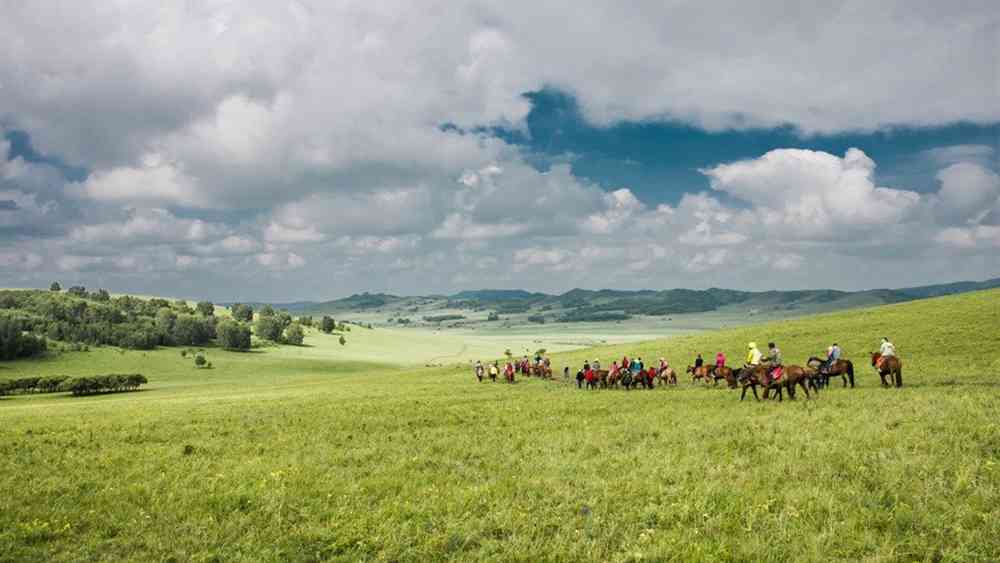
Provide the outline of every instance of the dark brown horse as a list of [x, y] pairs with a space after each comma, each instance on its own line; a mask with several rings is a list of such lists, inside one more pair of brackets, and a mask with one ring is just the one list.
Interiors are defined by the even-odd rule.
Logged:
[[737, 379], [732, 368], [725, 366], [717, 367], [719, 366], [712, 365], [709, 369], [709, 376], [713, 379], [713, 384], [717, 384], [720, 379], [724, 379], [730, 389], [735, 389], [737, 386]]
[[[902, 386], [902, 364], [898, 357], [892, 356], [882, 357], [880, 353], [874, 352], [871, 356], [871, 365], [875, 368], [879, 375], [883, 386], [888, 387], [894, 382], [897, 388]], [[889, 381], [886, 380], [886, 376], [889, 376]]]
[[735, 371], [734, 374], [742, 386], [741, 401], [745, 398], [747, 388], [751, 389], [756, 399], [760, 400], [756, 389], [758, 385], [764, 389], [764, 399], [770, 399], [770, 391], [777, 391], [779, 402], [783, 401], [783, 392], [787, 389], [790, 399], [795, 399], [795, 385], [801, 386], [809, 399], [809, 385], [816, 391], [815, 382], [810, 379], [816, 374], [814, 370], [793, 365], [782, 366], [783, 371], [780, 379], [776, 380], [772, 379], [772, 371], [769, 365], [763, 364], [758, 366], [745, 367]]
[[823, 385], [828, 385], [830, 376], [834, 376], [841, 375], [843, 382], [843, 387], [847, 387], [849, 382], [852, 389], [855, 385], [853, 363], [849, 360], [839, 359], [832, 363], [826, 370], [819, 370], [824, 361], [815, 356], [808, 359], [807, 364], [810, 368], [816, 369]]

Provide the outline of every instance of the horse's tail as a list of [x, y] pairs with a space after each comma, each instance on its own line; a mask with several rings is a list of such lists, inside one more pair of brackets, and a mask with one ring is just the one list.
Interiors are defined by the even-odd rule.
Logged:
[[846, 360], [847, 373], [850, 384], [852, 388], [855, 386], [855, 382], [853, 362]]

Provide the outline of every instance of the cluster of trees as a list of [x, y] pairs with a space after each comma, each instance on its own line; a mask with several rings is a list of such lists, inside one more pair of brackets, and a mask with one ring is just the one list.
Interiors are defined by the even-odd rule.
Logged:
[[66, 376], [55, 376], [53, 377], [30, 377], [4, 381], [0, 381], [0, 396], [18, 393], [50, 393], [59, 391], [62, 384], [70, 378]]
[[235, 320], [245, 322], [251, 322], [253, 319], [254, 312], [252, 307], [248, 305], [240, 303], [235, 303], [230, 306], [230, 313]]
[[54, 340], [99, 345], [111, 345], [135, 349], [150, 349], [160, 345], [205, 345], [215, 337], [216, 320], [212, 304], [207, 302], [198, 305], [198, 312], [181, 299], [171, 302], [164, 299], [140, 299], [130, 296], [110, 297], [105, 290], [89, 293], [82, 286], [74, 286], [70, 291], [62, 292], [52, 291], [14, 290], [0, 291], [0, 317], [17, 320], [21, 330]]
[[23, 324], [20, 319], [0, 316], [0, 360], [11, 360], [19, 358], [34, 356], [43, 352], [47, 349], [47, 343], [45, 338], [39, 337], [24, 331]]
[[59, 391], [69, 391], [75, 396], [105, 393], [132, 391], [138, 390], [140, 385], [148, 383], [147, 378], [140, 374], [114, 374], [110, 375], [72, 378], [63, 382], [60, 386]]
[[74, 395], [81, 395], [110, 392], [133, 391], [138, 389], [140, 385], [148, 383], [146, 377], [140, 374], [113, 374], [109, 375], [71, 378], [67, 376], [39, 377], [31, 377], [5, 381], [0, 382], [0, 395], [8, 395], [18, 393], [39, 393], [70, 392]]
[[463, 315], [459, 314], [444, 314], [440, 315], [424, 316], [423, 319], [426, 322], [439, 322], [455, 320], [461, 320], [467, 318]]
[[579, 308], [567, 312], [556, 319], [560, 322], [602, 322], [628, 320], [632, 315], [622, 311], [611, 311], [589, 308]]
[[304, 330], [300, 322], [294, 321], [291, 315], [284, 311], [276, 311], [269, 305], [265, 305], [258, 313], [257, 319], [254, 325], [254, 331], [259, 338], [269, 341], [297, 345], [302, 345], [304, 338]]

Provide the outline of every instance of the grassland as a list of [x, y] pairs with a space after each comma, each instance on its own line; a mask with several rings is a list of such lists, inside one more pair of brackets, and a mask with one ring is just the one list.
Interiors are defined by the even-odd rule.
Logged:
[[[697, 351], [741, 356], [747, 340], [777, 340], [789, 361], [803, 360], [836, 339], [859, 365], [858, 389], [832, 388], [813, 401], [740, 403], [733, 391], [684, 384], [654, 391], [580, 391], [565, 381], [520, 380], [517, 385], [477, 384], [466, 367], [418, 367], [418, 331], [352, 331], [344, 348], [332, 337], [310, 332], [305, 347], [277, 347], [241, 354], [208, 349], [215, 370], [197, 370], [175, 349], [123, 353], [108, 348], [2, 365], [0, 376], [141, 372], [151, 379], [147, 391], [77, 399], [58, 395], [0, 398], [0, 561], [98, 560], [255, 561], [371, 560], [895, 560], [996, 561], [1000, 556], [1000, 290], [637, 343], [619, 344], [556, 354], [556, 366], [634, 354], [683, 363]], [[905, 362], [905, 388], [881, 389], [863, 357], [884, 333], [894, 339]], [[485, 339], [472, 352], [499, 356], [506, 344]]]

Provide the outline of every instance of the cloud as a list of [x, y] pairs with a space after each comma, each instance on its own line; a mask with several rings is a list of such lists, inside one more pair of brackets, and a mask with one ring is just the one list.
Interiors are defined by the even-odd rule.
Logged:
[[979, 223], [992, 211], [1000, 206], [1000, 176], [995, 172], [969, 162], [960, 162], [938, 171], [937, 178], [941, 185], [938, 195], [940, 202], [937, 208], [940, 216], [947, 223]]
[[[996, 13], [984, 4], [854, 3], [796, 9], [725, 2], [637, 7], [578, 1], [572, 8], [537, 3], [359, 4], [248, 1], [192, 4], [112, 1], [95, 7], [66, 1], [57, 7], [22, 2], [5, 10], [0, 26], [0, 123], [27, 133], [38, 152], [86, 169], [86, 178], [68, 183], [57, 167], [12, 157], [10, 142], [0, 140], [0, 240], [6, 262], [39, 279], [65, 271], [115, 280], [143, 271], [151, 292], [189, 279], [197, 290], [232, 297], [233, 288], [272, 297], [331, 295], [383, 284], [404, 291], [507, 283], [559, 290], [568, 285], [637, 287], [865, 284], [852, 273], [892, 256], [909, 266], [891, 274], [901, 281], [996, 272], [994, 227], [1000, 223], [994, 146], [962, 145], [934, 148], [921, 155], [938, 173], [941, 190], [929, 194], [877, 183], [876, 163], [859, 148], [840, 155], [792, 147], [705, 168], [706, 185], [696, 185], [675, 205], [654, 205], [625, 185], [597, 185], [563, 162], [540, 172], [521, 149], [491, 134], [491, 125], [524, 132], [528, 93], [551, 87], [573, 95], [592, 124], [672, 120], [712, 130], [787, 126], [801, 133], [803, 147], [818, 133], [1000, 121], [994, 83]], [[947, 253], [957, 248], [982, 259], [962, 262]]]
[[884, 224], [894, 224], [904, 221], [920, 200], [919, 193], [876, 186], [873, 179], [875, 164], [863, 151], [851, 147], [842, 158], [825, 152], [800, 149], [779, 149], [771, 151], [759, 158], [719, 165], [701, 171], [710, 179], [712, 189], [730, 194], [753, 205], [760, 221], [771, 231], [786, 238], [825, 238], [837, 235], [837, 230], [844, 228], [868, 228]]

